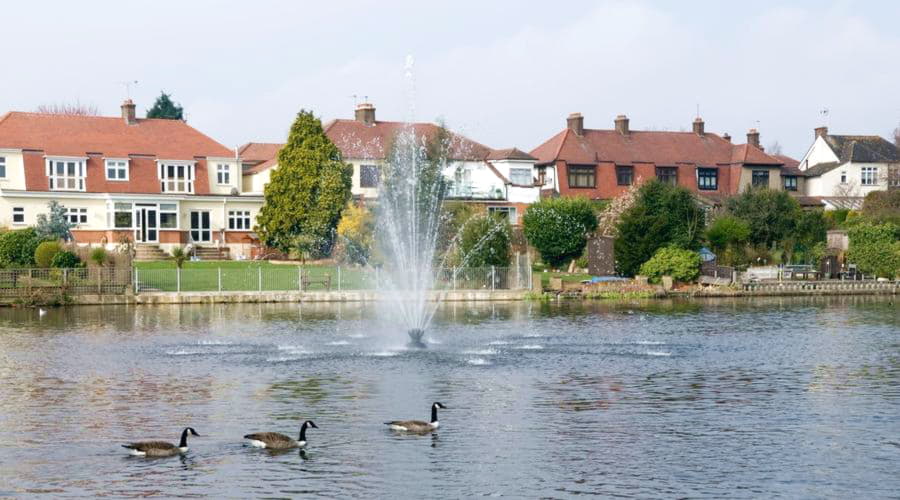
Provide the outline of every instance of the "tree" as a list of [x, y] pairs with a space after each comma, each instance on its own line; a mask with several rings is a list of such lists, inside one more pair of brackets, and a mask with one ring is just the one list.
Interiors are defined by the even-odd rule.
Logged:
[[309, 111], [301, 110], [291, 128], [287, 143], [278, 153], [278, 167], [272, 172], [270, 182], [265, 186], [264, 195], [265, 202], [257, 217], [258, 231], [265, 245], [287, 252], [295, 248], [297, 237], [302, 235], [304, 240], [313, 240], [312, 244], [307, 246], [311, 256], [326, 256], [330, 254], [335, 238], [335, 229], [340, 219], [342, 211], [350, 199], [352, 166], [343, 162], [340, 151], [325, 134], [320, 121]]
[[900, 226], [900, 190], [891, 190], [887, 191], [873, 191], [866, 195], [862, 209], [862, 216], [868, 220], [876, 223], [891, 222]]
[[153, 118], [160, 119], [183, 120], [183, 108], [171, 100], [171, 96], [163, 91], [157, 99], [152, 107], [147, 110], [146, 116], [149, 120]]
[[750, 226], [751, 232], [749, 239], [751, 243], [774, 248], [779, 241], [783, 240], [795, 230], [796, 222], [800, 217], [802, 210], [798, 202], [787, 192], [762, 188], [748, 190], [741, 194], [727, 200], [726, 207], [729, 213], [748, 222]]
[[365, 265], [369, 260], [374, 244], [374, 238], [375, 222], [373, 214], [365, 207], [355, 205], [351, 202], [344, 210], [337, 228], [338, 239], [335, 252], [340, 260], [347, 263]]
[[744, 244], [748, 241], [751, 231], [750, 225], [744, 220], [734, 216], [728, 215], [724, 215], [717, 218], [708, 228], [706, 234], [707, 239], [712, 250], [717, 253], [723, 252], [730, 247], [733, 248]]
[[560, 267], [568, 261], [581, 255], [586, 245], [588, 234], [596, 230], [597, 222], [591, 202], [585, 198], [578, 197], [574, 198], [563, 197], [542, 200], [529, 206], [523, 216], [524, 233], [528, 241], [539, 251], [544, 262], [556, 268]]
[[598, 225], [597, 232], [602, 235], [616, 237], [618, 226], [622, 216], [628, 209], [632, 207], [637, 199], [637, 194], [639, 189], [639, 185], [634, 183], [626, 190], [610, 202], [601, 212], [598, 217]]
[[44, 239], [60, 239], [66, 241], [71, 241], [72, 237], [71, 228], [75, 226], [69, 221], [67, 210], [55, 200], [48, 202], [48, 208], [49, 214], [41, 214], [37, 215], [35, 229], [37, 234]]
[[658, 249], [669, 246], [692, 250], [698, 249], [700, 245], [700, 235], [705, 223], [705, 213], [688, 190], [682, 187], [658, 182], [654, 180], [643, 184], [638, 191], [638, 195], [634, 205], [623, 213], [618, 228], [618, 235], [614, 242], [616, 262], [619, 273], [630, 277], [638, 272], [641, 265], [652, 257]]
[[477, 268], [495, 266], [504, 267], [509, 265], [510, 257], [510, 229], [507, 217], [499, 215], [477, 215], [469, 218], [463, 226], [460, 240], [459, 251], [461, 255], [459, 262], [461, 267], [473, 267]]
[[663, 247], [656, 251], [654, 255], [640, 267], [640, 274], [647, 277], [653, 282], [658, 282], [662, 276], [671, 276], [675, 281], [684, 282], [693, 282], [699, 276], [700, 258], [699, 254], [695, 251], [674, 247]]
[[41, 104], [36, 109], [36, 113], [47, 114], [51, 114], [77, 116], [98, 116], [100, 113], [96, 105], [90, 104], [82, 104], [79, 100], [74, 103], [67, 103], [63, 102], [59, 103]]
[[[801, 210], [795, 224], [795, 229], [791, 235], [783, 241], [783, 247], [786, 257], [785, 262], [796, 260], [807, 263], [816, 261], [816, 245], [826, 242], [826, 233], [830, 226], [830, 222], [823, 210], [817, 209], [813, 210]], [[798, 255], [800, 259], [793, 259]]]
[[861, 272], [873, 274], [879, 277], [894, 278], [900, 271], [900, 226], [891, 223], [875, 224], [868, 222], [862, 222], [849, 229], [849, 249], [846, 258], [851, 262], [856, 264]]
[[34, 228], [27, 228], [14, 231], [9, 231], [0, 235], [0, 265], [7, 267], [13, 266], [18, 267], [29, 267], [35, 264], [34, 259], [36, 248], [45, 240], [38, 235]]

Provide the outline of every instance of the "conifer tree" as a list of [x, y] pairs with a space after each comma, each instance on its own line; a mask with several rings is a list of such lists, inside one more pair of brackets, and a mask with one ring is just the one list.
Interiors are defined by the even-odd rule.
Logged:
[[147, 112], [146, 118], [170, 119], [175, 120], [183, 120], [183, 108], [172, 101], [170, 94], [166, 94], [165, 92], [161, 92], [161, 94], [156, 100], [152, 108], [150, 108]]

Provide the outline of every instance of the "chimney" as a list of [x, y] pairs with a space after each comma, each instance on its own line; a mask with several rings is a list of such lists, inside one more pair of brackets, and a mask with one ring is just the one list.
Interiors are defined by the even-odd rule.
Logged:
[[693, 132], [699, 136], [703, 137], [705, 135], [704, 126], [704, 122], [701, 117], [696, 117], [693, 122]]
[[567, 128], [573, 131], [577, 136], [583, 136], [584, 128], [584, 121], [583, 117], [581, 113], [576, 112], [570, 114], [567, 118]]
[[721, 137], [725, 140], [729, 142], [731, 142], [731, 136], [727, 132]]
[[827, 126], [822, 126], [814, 129], [815, 133], [815, 138], [824, 137], [828, 135], [828, 130]]
[[136, 107], [131, 99], [126, 99], [121, 106], [122, 117], [127, 125], [133, 125], [137, 123], [136, 116]]
[[355, 112], [355, 120], [363, 123], [367, 125], [375, 125], [375, 108], [373, 104], [367, 103], [362, 103], [357, 105]]
[[629, 119], [624, 115], [618, 115], [615, 120], [615, 127], [616, 131], [623, 135], [629, 135]]
[[756, 147], [760, 149], [759, 135], [760, 135], [757, 129], [753, 128], [748, 131], [747, 136], [747, 143]]

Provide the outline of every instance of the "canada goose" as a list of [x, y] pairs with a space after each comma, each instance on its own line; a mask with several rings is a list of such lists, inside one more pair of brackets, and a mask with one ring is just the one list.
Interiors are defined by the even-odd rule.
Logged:
[[299, 439], [295, 440], [286, 435], [275, 432], [264, 432], [249, 434], [244, 436], [245, 439], [249, 440], [249, 444], [255, 447], [273, 449], [287, 449], [301, 447], [305, 447], [307, 443], [306, 438], [306, 431], [308, 427], [318, 428], [316, 424], [311, 420], [307, 420], [302, 424], [299, 435]]
[[438, 408], [446, 409], [446, 406], [439, 402], [434, 402], [431, 408], [431, 422], [426, 422], [418, 420], [395, 421], [385, 422], [386, 425], [390, 426], [390, 430], [414, 432], [421, 433], [435, 430], [439, 427], [439, 423], [437, 413]]
[[194, 436], [199, 436], [193, 428], [188, 427], [183, 430], [178, 447], [171, 443], [163, 441], [145, 441], [129, 443], [121, 446], [127, 449], [131, 449], [131, 455], [153, 457], [166, 457], [184, 453], [188, 451], [187, 438], [189, 432]]

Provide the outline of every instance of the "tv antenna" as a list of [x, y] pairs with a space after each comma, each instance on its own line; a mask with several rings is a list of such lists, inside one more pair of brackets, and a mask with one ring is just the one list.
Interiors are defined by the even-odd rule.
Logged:
[[129, 99], [131, 98], [131, 87], [132, 85], [136, 86], [139, 82], [136, 80], [132, 80], [134, 81], [123, 81], [119, 82], [125, 89], [126, 94], [126, 98]]

